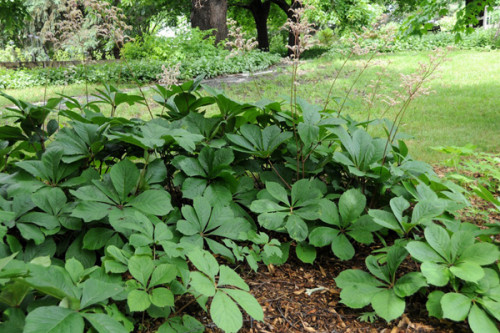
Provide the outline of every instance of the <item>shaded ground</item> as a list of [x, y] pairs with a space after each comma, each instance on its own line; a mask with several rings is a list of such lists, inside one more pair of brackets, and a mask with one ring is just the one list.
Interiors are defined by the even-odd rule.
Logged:
[[[372, 309], [351, 309], [340, 303], [340, 290], [336, 287], [334, 278], [345, 269], [365, 269], [364, 260], [376, 247], [365, 247], [359, 248], [353, 260], [343, 262], [338, 259], [327, 249], [319, 253], [314, 265], [304, 264], [294, 256], [294, 247], [290, 251], [290, 257], [287, 263], [278, 267], [262, 265], [256, 274], [244, 265], [239, 272], [249, 285], [252, 293], [263, 307], [265, 318], [264, 323], [253, 321], [247, 315], [243, 328], [240, 332], [250, 333], [299, 332], [338, 333], [373, 332], [391, 333], [414, 332], [471, 332], [465, 321], [460, 323], [428, 317], [425, 304], [427, 300], [425, 296], [418, 293], [406, 299], [407, 306], [403, 316], [390, 324], [379, 318], [372, 323], [361, 320], [360, 315]], [[500, 215], [496, 213], [489, 214], [489, 221], [485, 221], [483, 216], [475, 216], [464, 213], [464, 221], [479, 224], [500, 222]], [[206, 324], [207, 332], [221, 332], [210, 321], [207, 315], [198, 309], [197, 318]], [[493, 207], [479, 198], [471, 198], [472, 205], [479, 210], [486, 211]], [[401, 265], [402, 274], [419, 269], [415, 262], [408, 260]], [[442, 168], [436, 168], [437, 174], [444, 175], [447, 170]]]

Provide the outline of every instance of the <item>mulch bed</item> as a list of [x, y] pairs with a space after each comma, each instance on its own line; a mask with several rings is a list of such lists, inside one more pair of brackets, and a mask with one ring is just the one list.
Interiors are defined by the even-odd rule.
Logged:
[[[415, 332], [447, 332], [452, 333], [471, 332], [466, 322], [457, 323], [447, 320], [440, 320], [428, 316], [425, 304], [427, 300], [425, 296], [418, 293], [406, 299], [405, 315], [389, 324], [380, 318], [371, 323], [360, 320], [360, 316], [365, 312], [372, 312], [371, 308], [361, 309], [351, 309], [340, 303], [340, 290], [336, 285], [334, 279], [342, 271], [348, 269], [365, 269], [364, 260], [374, 248], [369, 246], [358, 248], [354, 259], [345, 262], [335, 258], [328, 248], [321, 251], [313, 264], [305, 264], [295, 257], [293, 245], [290, 250], [290, 257], [287, 263], [278, 267], [261, 265], [257, 274], [247, 266], [241, 266], [236, 269], [249, 285], [252, 293], [263, 307], [265, 320], [258, 323], [245, 314], [243, 329], [239, 332], [250, 333], [295, 333], [302, 332], [335, 333], [375, 332], [390, 333]], [[185, 309], [206, 325], [206, 332], [213, 333], [221, 332], [210, 320], [209, 316], [194, 304]], [[418, 269], [415, 262], [408, 260], [401, 265], [401, 275]], [[486, 211], [493, 206], [481, 200], [473, 198], [471, 204]], [[485, 223], [484, 217], [476, 217], [466, 214], [463, 218], [469, 222], [481, 225]], [[500, 215], [493, 213], [489, 216], [489, 223], [500, 222]], [[447, 170], [437, 169], [438, 174], [444, 174]]]

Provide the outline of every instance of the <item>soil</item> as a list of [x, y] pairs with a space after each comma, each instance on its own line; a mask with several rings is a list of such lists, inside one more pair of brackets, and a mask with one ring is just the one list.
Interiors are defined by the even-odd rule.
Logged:
[[[246, 315], [243, 328], [240, 332], [251, 333], [289, 333], [307, 332], [330, 333], [380, 332], [385, 333], [420, 332], [471, 332], [467, 323], [436, 319], [428, 316], [425, 304], [426, 297], [418, 293], [406, 299], [405, 315], [389, 324], [380, 318], [373, 322], [362, 321], [360, 317], [363, 313], [373, 311], [369, 307], [362, 309], [351, 309], [340, 303], [340, 290], [336, 285], [334, 279], [344, 269], [365, 269], [364, 260], [374, 248], [366, 246], [358, 249], [354, 259], [344, 262], [334, 257], [329, 250], [321, 251], [313, 264], [306, 264], [295, 258], [293, 246], [290, 251], [290, 257], [287, 263], [278, 267], [262, 265], [256, 274], [246, 266], [240, 267], [239, 272], [251, 288], [251, 292], [263, 307], [265, 320], [258, 323]], [[222, 332], [212, 323], [206, 313], [199, 310], [195, 316], [207, 326], [206, 332]], [[464, 211], [464, 220], [481, 225], [485, 223], [484, 216], [472, 216]], [[472, 198], [472, 205], [484, 211], [493, 207], [479, 198]], [[416, 263], [409, 260], [402, 264], [403, 273], [417, 270]], [[500, 214], [491, 212], [488, 223], [500, 222]], [[443, 168], [435, 168], [438, 174], [443, 175], [450, 171]]]

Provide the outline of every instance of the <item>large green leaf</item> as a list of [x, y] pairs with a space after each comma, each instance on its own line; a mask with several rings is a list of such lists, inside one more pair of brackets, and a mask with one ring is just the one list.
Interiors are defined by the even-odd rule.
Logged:
[[478, 264], [470, 262], [462, 262], [449, 268], [452, 273], [456, 276], [463, 280], [472, 282], [476, 282], [480, 280], [480, 279], [484, 277], [484, 270]]
[[446, 262], [444, 258], [442, 257], [433, 249], [426, 243], [418, 241], [410, 241], [406, 246], [407, 251], [409, 252], [411, 256], [419, 261], [424, 262], [433, 262], [437, 263], [442, 262]]
[[65, 205], [67, 200], [65, 195], [63, 191], [59, 188], [45, 187], [33, 194], [31, 198], [34, 204], [47, 213], [54, 215], [58, 215], [61, 210]]
[[311, 244], [317, 247], [322, 247], [331, 244], [334, 240], [338, 234], [340, 232], [336, 229], [335, 229], [327, 227], [316, 227], [309, 235], [309, 240]]
[[500, 253], [498, 247], [493, 244], [489, 243], [476, 243], [471, 246], [467, 247], [462, 253], [459, 258], [461, 262], [463, 261], [477, 264], [478, 265], [488, 265], [496, 262], [499, 258]]
[[123, 291], [123, 288], [118, 284], [112, 283], [108, 283], [98, 279], [94, 278], [90, 278], [81, 285], [82, 289], [81, 307], [82, 309], [94, 304], [107, 300], [109, 298], [117, 295]]
[[415, 293], [420, 289], [427, 286], [426, 280], [423, 275], [419, 272], [412, 272], [403, 276], [397, 280], [394, 287], [394, 291], [397, 296], [402, 298], [413, 295]]
[[302, 207], [310, 205], [314, 205], [315, 209], [315, 216], [309, 217], [306, 219], [316, 220], [319, 216], [319, 205], [320, 199], [323, 195], [321, 187], [325, 184], [317, 180], [301, 179], [292, 185], [291, 196], [292, 201], [291, 203], [293, 207]]
[[171, 198], [169, 193], [165, 191], [161, 190], [149, 190], [140, 194], [129, 202], [130, 205], [146, 214], [159, 215], [167, 215], [173, 208], [171, 204]]
[[284, 187], [277, 183], [273, 182], [266, 182], [266, 190], [277, 200], [284, 203], [289, 206], [290, 205], [287, 192]]
[[426, 307], [430, 317], [431, 316], [441, 319], [443, 317], [443, 313], [441, 305], [441, 298], [443, 297], [444, 293], [444, 292], [437, 290], [435, 290], [428, 295], [428, 300], [426, 303]]
[[127, 197], [130, 193], [136, 186], [140, 177], [140, 173], [135, 164], [128, 159], [124, 159], [112, 167], [109, 174], [114, 187], [123, 203]]
[[474, 333], [499, 333], [498, 327], [498, 323], [496, 323], [476, 304], [473, 304], [469, 313], [468, 318], [469, 325]]
[[428, 283], [437, 286], [445, 286], [448, 282], [450, 278], [450, 274], [449, 270], [446, 265], [438, 264], [431, 262], [424, 262], [421, 266], [421, 270], [426, 279]]
[[199, 270], [207, 275], [213, 279], [219, 271], [219, 266], [216, 259], [208, 252], [198, 248], [196, 248], [191, 251], [187, 255], [192, 264]]
[[148, 285], [148, 281], [154, 269], [154, 264], [152, 259], [148, 256], [134, 256], [129, 259], [128, 266], [131, 275], [145, 287]]
[[233, 286], [237, 287], [246, 291], [249, 291], [249, 287], [243, 279], [233, 270], [227, 266], [221, 264], [220, 269], [219, 278], [218, 282], [218, 286]]
[[447, 231], [443, 228], [437, 225], [433, 225], [426, 227], [424, 232], [426, 240], [429, 244], [435, 251], [449, 262], [451, 259], [451, 242], [450, 237]]
[[320, 209], [319, 218], [324, 222], [328, 224], [335, 225], [340, 227], [340, 220], [338, 211], [337, 207], [334, 202], [327, 200], [321, 200], [320, 204], [319, 205]]
[[107, 204], [98, 202], [82, 201], [72, 211], [71, 216], [81, 218], [86, 222], [97, 221], [102, 219], [108, 215], [110, 210], [113, 207]]
[[174, 280], [177, 275], [177, 269], [175, 265], [169, 264], [161, 264], [157, 266], [156, 267], [153, 272], [149, 283], [149, 287], [153, 287], [159, 285], [169, 283], [173, 280]]
[[254, 297], [249, 293], [245, 291], [234, 289], [221, 289], [228, 294], [254, 319], [259, 321], [263, 321], [264, 317], [262, 307]]
[[366, 197], [362, 194], [360, 190], [356, 189], [350, 189], [342, 194], [339, 200], [339, 211], [343, 221], [344, 225], [348, 222], [352, 222], [360, 216], [364, 209], [366, 205]]
[[443, 317], [456, 321], [463, 321], [467, 316], [471, 307], [471, 299], [463, 294], [455, 293], [448, 293], [442, 296], [440, 303], [442, 307], [443, 313]]
[[343, 270], [335, 279], [337, 286], [342, 289], [340, 296], [341, 296], [341, 301], [348, 306], [354, 308], [362, 308], [370, 303], [374, 295], [381, 291], [380, 287], [385, 285], [368, 273], [360, 270]]
[[86, 233], [83, 239], [83, 248], [89, 250], [97, 250], [103, 248], [107, 243], [115, 232], [116, 231], [106, 228], [92, 228]]
[[250, 207], [251, 210], [256, 213], [268, 213], [280, 211], [286, 211], [287, 207], [280, 206], [279, 204], [273, 201], [266, 199], [260, 199], [262, 200], [257, 200], [253, 201]]
[[153, 289], [150, 296], [150, 300], [152, 304], [159, 307], [174, 306], [174, 296], [172, 292], [168, 289], [166, 288], [156, 288], [154, 289]]
[[83, 317], [89, 322], [98, 333], [128, 333], [129, 331], [120, 323], [111, 317], [107, 315], [98, 313], [82, 313]]
[[397, 197], [390, 200], [390, 205], [393, 212], [397, 219], [400, 223], [403, 221], [403, 212], [410, 207], [410, 203], [403, 197]]
[[24, 281], [34, 288], [44, 293], [60, 299], [67, 298], [74, 309], [79, 307], [80, 291], [74, 284], [71, 277], [65, 269], [61, 267], [52, 265], [48, 267], [44, 267], [36, 264], [29, 264], [30, 277], [26, 277]]
[[343, 260], [349, 260], [354, 256], [355, 252], [355, 250], [353, 246], [347, 237], [343, 234], [340, 233], [336, 235], [333, 238], [331, 245], [332, 252], [340, 259]]
[[199, 272], [194, 271], [196, 272], [191, 272], [190, 276], [191, 280], [190, 284], [192, 288], [193, 288], [199, 293], [206, 296], [214, 296], [216, 291], [214, 282], [205, 275]]
[[214, 322], [218, 327], [226, 332], [237, 332], [242, 326], [243, 322], [241, 313], [238, 307], [234, 301], [222, 291], [218, 291], [215, 295], [212, 301], [210, 309], [210, 314]]
[[298, 241], [303, 241], [307, 238], [308, 234], [308, 228], [306, 223], [299, 217], [295, 215], [290, 215], [287, 220], [285, 226], [291, 238]]
[[26, 318], [26, 322], [23, 333], [65, 333], [70, 332], [79, 333], [84, 331], [84, 321], [80, 314], [72, 310], [56, 306], [49, 306], [45, 307], [40, 307], [30, 312]]
[[128, 294], [127, 299], [127, 303], [130, 310], [130, 311], [135, 312], [140, 312], [144, 311], [150, 307], [151, 303], [148, 293], [142, 290], [133, 290]]
[[379, 316], [384, 319], [388, 322], [393, 320], [399, 317], [404, 313], [405, 305], [405, 301], [397, 296], [392, 289], [387, 289], [375, 294], [371, 302], [373, 308], [377, 314]]
[[399, 233], [402, 233], [401, 227], [395, 216], [391, 213], [387, 211], [374, 209], [370, 209], [368, 213], [373, 219], [374, 222], [382, 226], [383, 227], [393, 230]]
[[314, 261], [316, 257], [317, 253], [316, 254], [316, 249], [314, 246], [310, 245], [305, 242], [302, 242], [297, 244], [296, 250], [296, 254], [297, 256], [302, 262], [312, 264]]

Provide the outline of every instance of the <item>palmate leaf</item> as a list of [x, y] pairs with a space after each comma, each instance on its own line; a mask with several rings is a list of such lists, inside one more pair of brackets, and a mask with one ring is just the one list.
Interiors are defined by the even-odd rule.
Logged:
[[343, 270], [335, 279], [337, 286], [342, 289], [341, 294], [340, 293], [342, 303], [352, 308], [361, 308], [369, 305], [374, 295], [381, 291], [380, 287], [385, 285], [368, 273], [360, 270]]
[[430, 261], [422, 262], [421, 269], [422, 273], [426, 278], [428, 283], [437, 286], [444, 286], [449, 283], [450, 276], [450, 272], [448, 268], [445, 264], [438, 264]]
[[187, 255], [192, 264], [199, 270], [204, 273], [208, 276], [213, 279], [219, 271], [219, 266], [216, 260], [210, 253], [199, 248], [196, 248], [191, 251]]
[[241, 135], [231, 134], [226, 134], [227, 139], [233, 144], [232, 149], [250, 154], [263, 158], [268, 158], [277, 148], [280, 145], [293, 136], [293, 134], [289, 132], [283, 132], [275, 125], [269, 126], [262, 130], [262, 129], [255, 125], [245, 124], [240, 129]]
[[152, 304], [158, 307], [161, 307], [174, 306], [174, 296], [172, 292], [168, 289], [166, 288], [157, 288], [153, 289], [150, 295], [150, 300]]
[[307, 237], [309, 233], [307, 224], [304, 221], [304, 220], [296, 215], [293, 214], [288, 216], [287, 221], [285, 224], [285, 227], [289, 234], [292, 239], [299, 241], [304, 241]]
[[233, 270], [227, 266], [223, 265], [221, 265], [219, 275], [218, 286], [234, 286], [246, 291], [249, 291], [249, 287], [243, 279]]
[[30, 276], [24, 279], [25, 283], [45, 294], [49, 295], [61, 300], [67, 298], [72, 308], [77, 309], [80, 307], [80, 298], [81, 292], [74, 284], [71, 277], [65, 269], [61, 267], [52, 265], [48, 267], [44, 267], [36, 264], [29, 264]]

